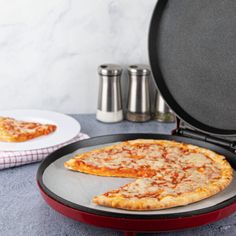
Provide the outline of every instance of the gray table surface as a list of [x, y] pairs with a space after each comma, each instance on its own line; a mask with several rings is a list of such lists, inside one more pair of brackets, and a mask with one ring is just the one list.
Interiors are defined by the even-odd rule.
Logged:
[[[39, 193], [36, 183], [35, 177], [39, 164], [37, 163], [0, 171], [0, 236], [18, 236], [22, 235], [26, 236], [30, 235], [44, 236], [63, 235], [72, 236], [70, 235], [87, 236], [114, 236], [123, 235], [121, 232], [99, 228], [77, 222], [71, 219], [65, 217], [56, 212], [46, 204]], [[117, 124], [104, 124], [96, 121], [94, 115], [73, 115], [80, 123], [82, 127], [82, 132], [87, 133], [90, 137], [108, 134], [134, 132], [169, 133], [174, 126], [173, 124], [164, 124], [153, 121], [140, 124], [133, 123], [125, 121]], [[182, 231], [168, 233], [152, 234], [137, 234], [140, 235], [148, 235], [152, 236], [157, 235], [166, 236], [207, 235], [236, 235], [236, 213], [218, 222], [205, 226], [193, 229]]]

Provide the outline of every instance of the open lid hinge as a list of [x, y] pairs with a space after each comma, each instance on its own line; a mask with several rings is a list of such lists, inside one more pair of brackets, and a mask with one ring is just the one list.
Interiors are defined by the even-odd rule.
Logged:
[[214, 137], [200, 132], [193, 130], [181, 128], [179, 128], [175, 130], [173, 134], [182, 136], [187, 137], [188, 137], [200, 140], [214, 144], [222, 146], [228, 149], [231, 149], [232, 151], [236, 151], [236, 143], [232, 141], [227, 140], [220, 138]]

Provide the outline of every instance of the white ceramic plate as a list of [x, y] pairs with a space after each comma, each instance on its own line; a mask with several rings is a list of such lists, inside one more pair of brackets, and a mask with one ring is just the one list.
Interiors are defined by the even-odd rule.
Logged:
[[56, 131], [46, 136], [42, 136], [28, 141], [17, 143], [0, 142], [0, 151], [12, 151], [31, 150], [45, 148], [61, 144], [70, 140], [76, 136], [80, 131], [81, 128], [79, 123], [73, 118], [69, 116], [59, 113], [50, 111], [38, 110], [27, 110], [22, 109], [18, 110], [10, 110], [0, 111], [0, 116], [11, 117], [19, 120], [37, 122], [42, 123], [55, 124], [57, 127]]
[[118, 209], [99, 206], [92, 203], [92, 198], [97, 195], [104, 193], [108, 191], [119, 187], [132, 181], [134, 179], [126, 178], [108, 177], [104, 177], [86, 174], [65, 169], [63, 164], [77, 153], [80, 153], [111, 144], [105, 144], [107, 145], [102, 145], [84, 148], [81, 149], [75, 152], [62, 157], [58, 159], [48, 166], [45, 170], [42, 177], [43, 183], [52, 193], [65, 200], [83, 207], [93, 210], [98, 210], [107, 212], [112, 213], [127, 214], [132, 215], [152, 215], [180, 213], [190, 212], [213, 206], [235, 196], [236, 178], [234, 178], [230, 186], [220, 193], [201, 201], [191, 204], [184, 206], [161, 210], [147, 211], [130, 211]]

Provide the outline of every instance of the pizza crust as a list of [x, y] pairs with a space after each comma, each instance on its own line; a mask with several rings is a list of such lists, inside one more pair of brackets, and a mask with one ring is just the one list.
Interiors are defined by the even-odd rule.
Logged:
[[169, 196], [162, 198], [164, 199], [159, 200], [155, 198], [146, 198], [138, 199], [134, 198], [130, 199], [119, 197], [110, 198], [103, 195], [97, 196], [93, 198], [93, 202], [99, 205], [129, 210], [143, 211], [144, 210], [157, 210], [170, 208], [178, 206], [183, 206], [191, 203], [196, 202], [213, 195], [214, 194], [215, 194], [220, 191], [211, 191], [211, 192], [200, 190], [202, 191], [198, 191], [189, 193], [182, 194], [181, 196]]

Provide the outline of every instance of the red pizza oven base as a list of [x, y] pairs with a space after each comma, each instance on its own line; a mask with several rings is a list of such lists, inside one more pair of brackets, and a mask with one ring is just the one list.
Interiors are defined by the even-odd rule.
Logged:
[[124, 231], [126, 236], [130, 236], [135, 235], [135, 232], [154, 232], [167, 231], [178, 230], [196, 227], [214, 222], [219, 220], [231, 214], [236, 211], [236, 203], [233, 204], [222, 209], [203, 214], [194, 215], [189, 217], [170, 218], [154, 219], [136, 219], [126, 218], [110, 217], [104, 216], [83, 212], [67, 206], [57, 201], [46, 194], [43, 190], [39, 184], [38, 184], [41, 194], [46, 202], [54, 209], [60, 213], [68, 217], [81, 222], [95, 226], [99, 227], [108, 228], [121, 231]]

